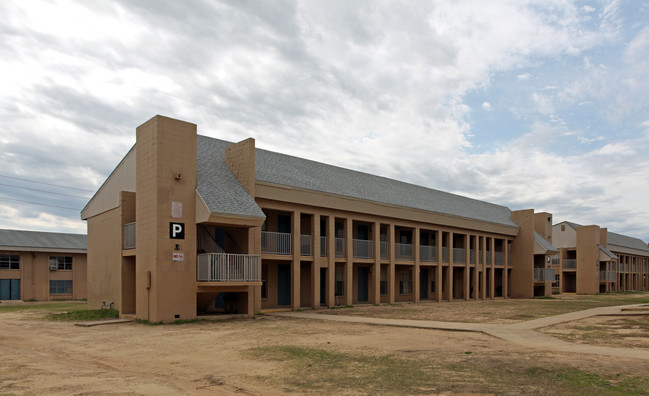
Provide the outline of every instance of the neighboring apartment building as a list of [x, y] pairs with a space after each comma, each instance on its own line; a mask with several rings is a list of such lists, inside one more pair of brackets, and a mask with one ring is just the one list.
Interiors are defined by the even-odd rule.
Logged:
[[9, 230], [2, 229], [0, 233], [0, 300], [33, 300], [44, 301], [58, 299], [86, 299], [86, 235], [61, 233]]
[[89, 308], [98, 308], [102, 301], [114, 302], [120, 312], [153, 321], [195, 318], [199, 313], [222, 312], [256, 313], [263, 309], [286, 309], [356, 304], [478, 299], [550, 295], [555, 277], [549, 258], [558, 251], [551, 244], [552, 215], [528, 210], [512, 212], [506, 207], [351, 170], [255, 148], [253, 138], [235, 144], [196, 134], [196, 125], [158, 115], [136, 129], [136, 143], [82, 211], [82, 218], [88, 221], [88, 260]]
[[605, 228], [594, 225], [584, 226], [570, 222], [564, 221], [553, 226], [552, 243], [559, 248], [560, 252], [554, 259], [553, 263], [559, 275], [556, 292], [595, 293], [601, 293], [615, 291], [649, 290], [649, 247], [639, 239], [610, 232]]

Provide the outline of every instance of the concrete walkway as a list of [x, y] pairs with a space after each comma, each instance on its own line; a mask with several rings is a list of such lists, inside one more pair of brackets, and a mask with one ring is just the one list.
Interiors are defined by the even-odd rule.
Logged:
[[536, 331], [536, 329], [595, 316], [604, 315], [622, 315], [629, 316], [647, 313], [622, 311], [639, 305], [625, 305], [627, 306], [604, 307], [596, 308], [510, 324], [496, 324], [430, 321], [419, 320], [397, 319], [390, 319], [322, 314], [311, 312], [281, 312], [269, 314], [274, 316], [356, 323], [390, 326], [458, 331], [480, 332], [523, 346], [537, 349], [576, 353], [582, 353], [649, 360], [649, 351], [642, 348], [619, 348], [570, 343]]

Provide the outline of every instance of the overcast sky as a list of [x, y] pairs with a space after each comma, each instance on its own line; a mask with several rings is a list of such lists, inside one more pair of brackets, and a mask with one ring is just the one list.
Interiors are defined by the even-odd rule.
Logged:
[[74, 232], [87, 232], [79, 212], [134, 143], [136, 127], [158, 113], [198, 124], [200, 134], [236, 141], [254, 136], [259, 147], [402, 180], [519, 209], [530, 208], [553, 213], [555, 220], [599, 225], [649, 242], [649, 1], [414, 1], [410, 2], [350, 1], [123, 1], [0, 1], [0, 228]]

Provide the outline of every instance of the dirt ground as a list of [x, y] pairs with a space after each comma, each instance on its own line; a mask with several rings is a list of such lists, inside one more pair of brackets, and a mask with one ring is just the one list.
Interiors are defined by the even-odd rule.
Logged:
[[[256, 318], [154, 326], [134, 323], [81, 327], [69, 323], [43, 320], [44, 312], [18, 311], [0, 313], [0, 395], [87, 395], [110, 394], [159, 395], [200, 395], [229, 394], [274, 395], [291, 393], [334, 394], [613, 394], [623, 394], [630, 388], [637, 394], [649, 394], [649, 362], [560, 353], [527, 349], [478, 333], [399, 328], [264, 316]], [[421, 374], [400, 384], [398, 378], [387, 384], [381, 379], [394, 371], [401, 377], [404, 369]], [[331, 365], [324, 364], [325, 359], [335, 359]], [[635, 347], [649, 348], [646, 342]]]

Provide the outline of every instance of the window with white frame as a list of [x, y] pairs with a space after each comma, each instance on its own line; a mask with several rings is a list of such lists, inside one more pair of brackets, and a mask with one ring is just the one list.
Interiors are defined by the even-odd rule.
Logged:
[[50, 280], [50, 294], [55, 295], [72, 294], [73, 288], [73, 280]]
[[412, 270], [404, 270], [400, 272], [400, 279], [399, 284], [400, 294], [411, 294], [412, 292]]
[[72, 270], [72, 257], [68, 256], [51, 256], [49, 257], [50, 269], [65, 270]]
[[20, 269], [20, 256], [18, 255], [0, 255], [0, 269]]

